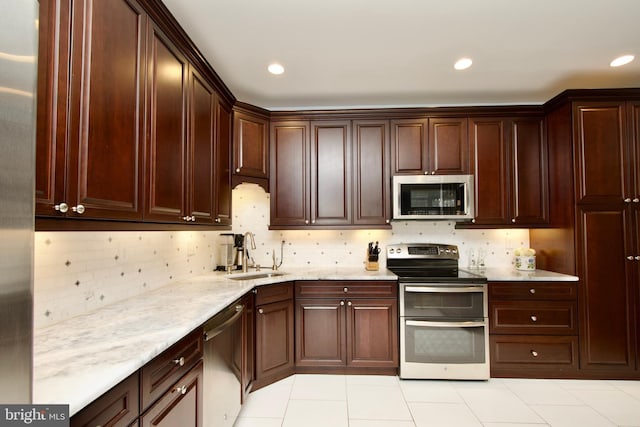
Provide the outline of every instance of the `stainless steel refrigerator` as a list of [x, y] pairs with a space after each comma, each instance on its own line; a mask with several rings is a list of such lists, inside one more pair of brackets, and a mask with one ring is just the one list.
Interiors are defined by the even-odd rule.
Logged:
[[32, 396], [33, 278], [34, 204], [36, 103], [38, 2], [34, 0], [3, 0], [0, 15], [0, 403], [30, 403]]

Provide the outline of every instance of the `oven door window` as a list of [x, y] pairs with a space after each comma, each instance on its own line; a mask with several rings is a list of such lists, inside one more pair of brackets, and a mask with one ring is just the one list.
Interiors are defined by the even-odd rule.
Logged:
[[428, 363], [465, 364], [472, 363], [485, 363], [485, 338], [486, 326], [484, 322], [435, 322], [405, 319], [404, 331], [405, 335], [405, 362]]
[[439, 318], [460, 319], [483, 319], [485, 316], [484, 304], [485, 294], [483, 287], [456, 287], [450, 288], [442, 286], [405, 285], [403, 295], [404, 300], [401, 315], [409, 317], [425, 317], [433, 319]]

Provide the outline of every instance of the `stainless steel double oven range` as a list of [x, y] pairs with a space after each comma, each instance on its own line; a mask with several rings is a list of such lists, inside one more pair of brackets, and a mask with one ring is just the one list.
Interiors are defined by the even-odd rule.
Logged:
[[399, 277], [400, 295], [400, 377], [407, 379], [457, 379], [480, 380], [489, 379], [488, 311], [486, 278], [458, 268], [459, 253], [457, 247], [453, 245], [412, 243], [387, 245], [387, 268]]

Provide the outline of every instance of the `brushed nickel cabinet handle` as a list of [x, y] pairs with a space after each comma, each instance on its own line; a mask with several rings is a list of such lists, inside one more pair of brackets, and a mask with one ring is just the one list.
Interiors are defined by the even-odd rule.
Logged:
[[54, 209], [62, 213], [66, 213], [68, 211], [69, 207], [66, 203], [62, 202], [62, 203], [55, 205], [54, 204]]
[[79, 214], [83, 214], [85, 211], [85, 207], [81, 204], [78, 205], [73, 207], [72, 206], [72, 211], [77, 213]]
[[179, 357], [181, 358], [175, 359], [174, 358], [173, 363], [180, 366], [184, 366], [185, 362], [185, 358], [183, 357]]

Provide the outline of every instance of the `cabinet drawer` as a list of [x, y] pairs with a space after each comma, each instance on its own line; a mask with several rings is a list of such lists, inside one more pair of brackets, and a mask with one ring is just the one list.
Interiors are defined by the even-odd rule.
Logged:
[[260, 305], [293, 299], [293, 287], [291, 282], [256, 287], [255, 300], [255, 304]]
[[578, 338], [573, 336], [517, 336], [502, 335], [498, 336], [490, 336], [490, 360], [492, 369], [525, 369], [529, 367], [535, 369], [551, 368], [555, 367], [576, 369], [578, 365]]
[[137, 372], [136, 372], [104, 394], [72, 417], [70, 423], [71, 427], [99, 426], [127, 427], [139, 416], [139, 377]]
[[577, 333], [576, 318], [576, 303], [565, 301], [495, 301], [489, 303], [490, 309], [490, 333], [505, 334], [560, 334], [571, 335]]
[[296, 298], [318, 298], [335, 297], [340, 298], [344, 297], [389, 298], [393, 298], [397, 297], [398, 289], [397, 281], [298, 281], [295, 286]]
[[500, 299], [537, 300], [576, 300], [576, 282], [489, 282], [489, 299]]
[[141, 371], [141, 407], [143, 412], [152, 403], [162, 395], [182, 376], [203, 357], [203, 341], [201, 328], [193, 332], [155, 358], [144, 366]]

